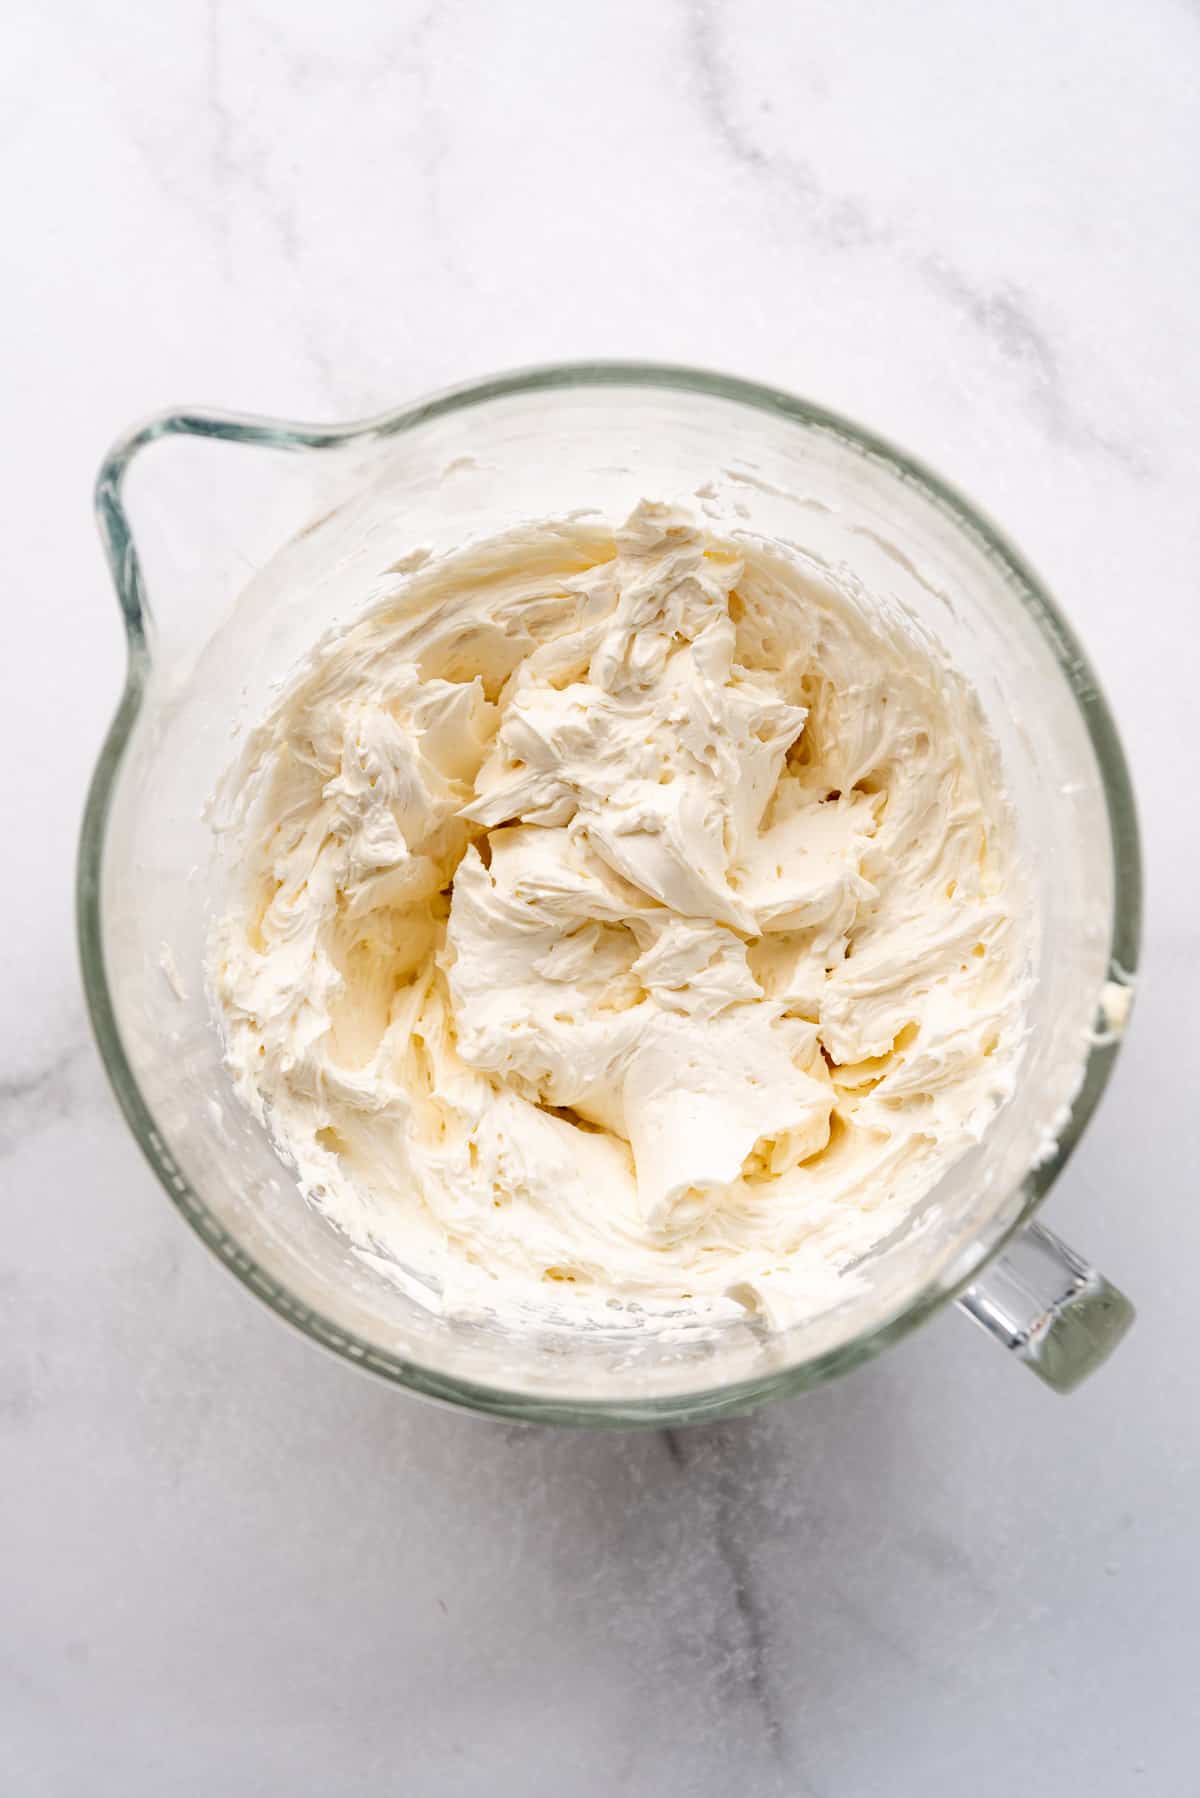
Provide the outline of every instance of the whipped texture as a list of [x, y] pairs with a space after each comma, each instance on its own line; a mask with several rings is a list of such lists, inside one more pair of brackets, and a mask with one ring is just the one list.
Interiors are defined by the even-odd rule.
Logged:
[[230, 902], [213, 929], [209, 970], [233, 1077], [315, 1204], [365, 1253], [433, 1307], [506, 1319], [752, 1311], [781, 1327], [836, 1303], [857, 1261], [903, 1222], [1010, 1095], [1021, 1051], [1030, 951], [1023, 886], [995, 748], [972, 690], [914, 618], [805, 556], [749, 537], [713, 539], [680, 509], [644, 502], [617, 531], [581, 520], [532, 526], [405, 573], [358, 621], [321, 641], [252, 735], [225, 785]]

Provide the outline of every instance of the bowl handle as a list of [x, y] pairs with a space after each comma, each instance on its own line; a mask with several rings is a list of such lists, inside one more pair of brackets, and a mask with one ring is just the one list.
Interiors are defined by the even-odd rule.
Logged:
[[1136, 1313], [1130, 1301], [1046, 1227], [1034, 1221], [1021, 1230], [958, 1298], [960, 1308], [1057, 1392], [1070, 1392], [1106, 1360], [1131, 1326]]

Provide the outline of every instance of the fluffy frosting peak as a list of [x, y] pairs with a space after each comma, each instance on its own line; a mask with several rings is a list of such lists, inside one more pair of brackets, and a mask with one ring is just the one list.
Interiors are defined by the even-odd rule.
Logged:
[[971, 692], [912, 620], [778, 549], [708, 539], [685, 512], [645, 502], [614, 536], [580, 524], [534, 528], [421, 570], [347, 631], [322, 643], [253, 737], [233, 774], [237, 899], [214, 933], [213, 976], [233, 1071], [316, 1202], [353, 1237], [458, 1307], [512, 1312], [636, 1299], [670, 1307], [750, 1303], [784, 1322], [836, 1297], [839, 1270], [888, 1232], [983, 1128], [1009, 1089], [1020, 1040], [1025, 956], [1016, 873], [994, 750]]

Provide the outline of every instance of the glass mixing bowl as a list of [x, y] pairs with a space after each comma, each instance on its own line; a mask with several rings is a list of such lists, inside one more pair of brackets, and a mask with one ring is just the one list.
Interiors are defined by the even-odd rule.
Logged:
[[[1091, 1116], [1113, 1064], [1139, 939], [1140, 871], [1134, 800], [1114, 725], [1080, 645], [1036, 577], [992, 525], [938, 477], [856, 425], [781, 392], [698, 370], [591, 364], [532, 369], [459, 388], [362, 424], [316, 427], [189, 411], [156, 417], [119, 441], [99, 474], [97, 509], [128, 636], [128, 680], [87, 797], [79, 863], [78, 918], [86, 991], [99, 1048], [130, 1127], [170, 1197], [220, 1259], [266, 1303], [316, 1341], [407, 1389], [487, 1413], [572, 1424], [672, 1423], [722, 1415], [811, 1386], [877, 1353], [952, 1296], [1054, 1387], [1067, 1390], [1103, 1358], [1133, 1316], [1124, 1298], [1031, 1217]], [[801, 1326], [773, 1335], [750, 1321], [652, 1338], [620, 1328], [515, 1332], [434, 1316], [364, 1260], [304, 1200], [263, 1130], [233, 1096], [205, 993], [203, 966], [213, 845], [204, 807], [234, 752], [233, 735], [264, 712], [271, 688], [374, 578], [420, 546], [438, 553], [529, 520], [592, 507], [619, 521], [641, 497], [686, 501], [701, 487], [714, 528], [793, 540], [919, 615], [975, 684], [1002, 750], [1037, 910], [1041, 952], [1020, 1089], [978, 1146], [942, 1179], [910, 1224], [872, 1252], [841, 1303]]]

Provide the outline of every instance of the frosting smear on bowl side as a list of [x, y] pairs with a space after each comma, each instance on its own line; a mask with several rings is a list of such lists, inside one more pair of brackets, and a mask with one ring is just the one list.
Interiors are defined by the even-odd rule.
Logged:
[[619, 1318], [619, 1308], [722, 1313], [742, 1305], [782, 1327], [836, 1302], [844, 1270], [901, 1223], [1010, 1096], [1021, 1051], [1030, 949], [1012, 826], [995, 748], [974, 693], [916, 620], [792, 550], [709, 537], [685, 511], [644, 502], [616, 533], [582, 521], [532, 526], [419, 569], [352, 625], [323, 639], [252, 736], [228, 780], [233, 898], [212, 932], [210, 974], [233, 1077], [316, 1205], [360, 1247], [448, 1312]]

